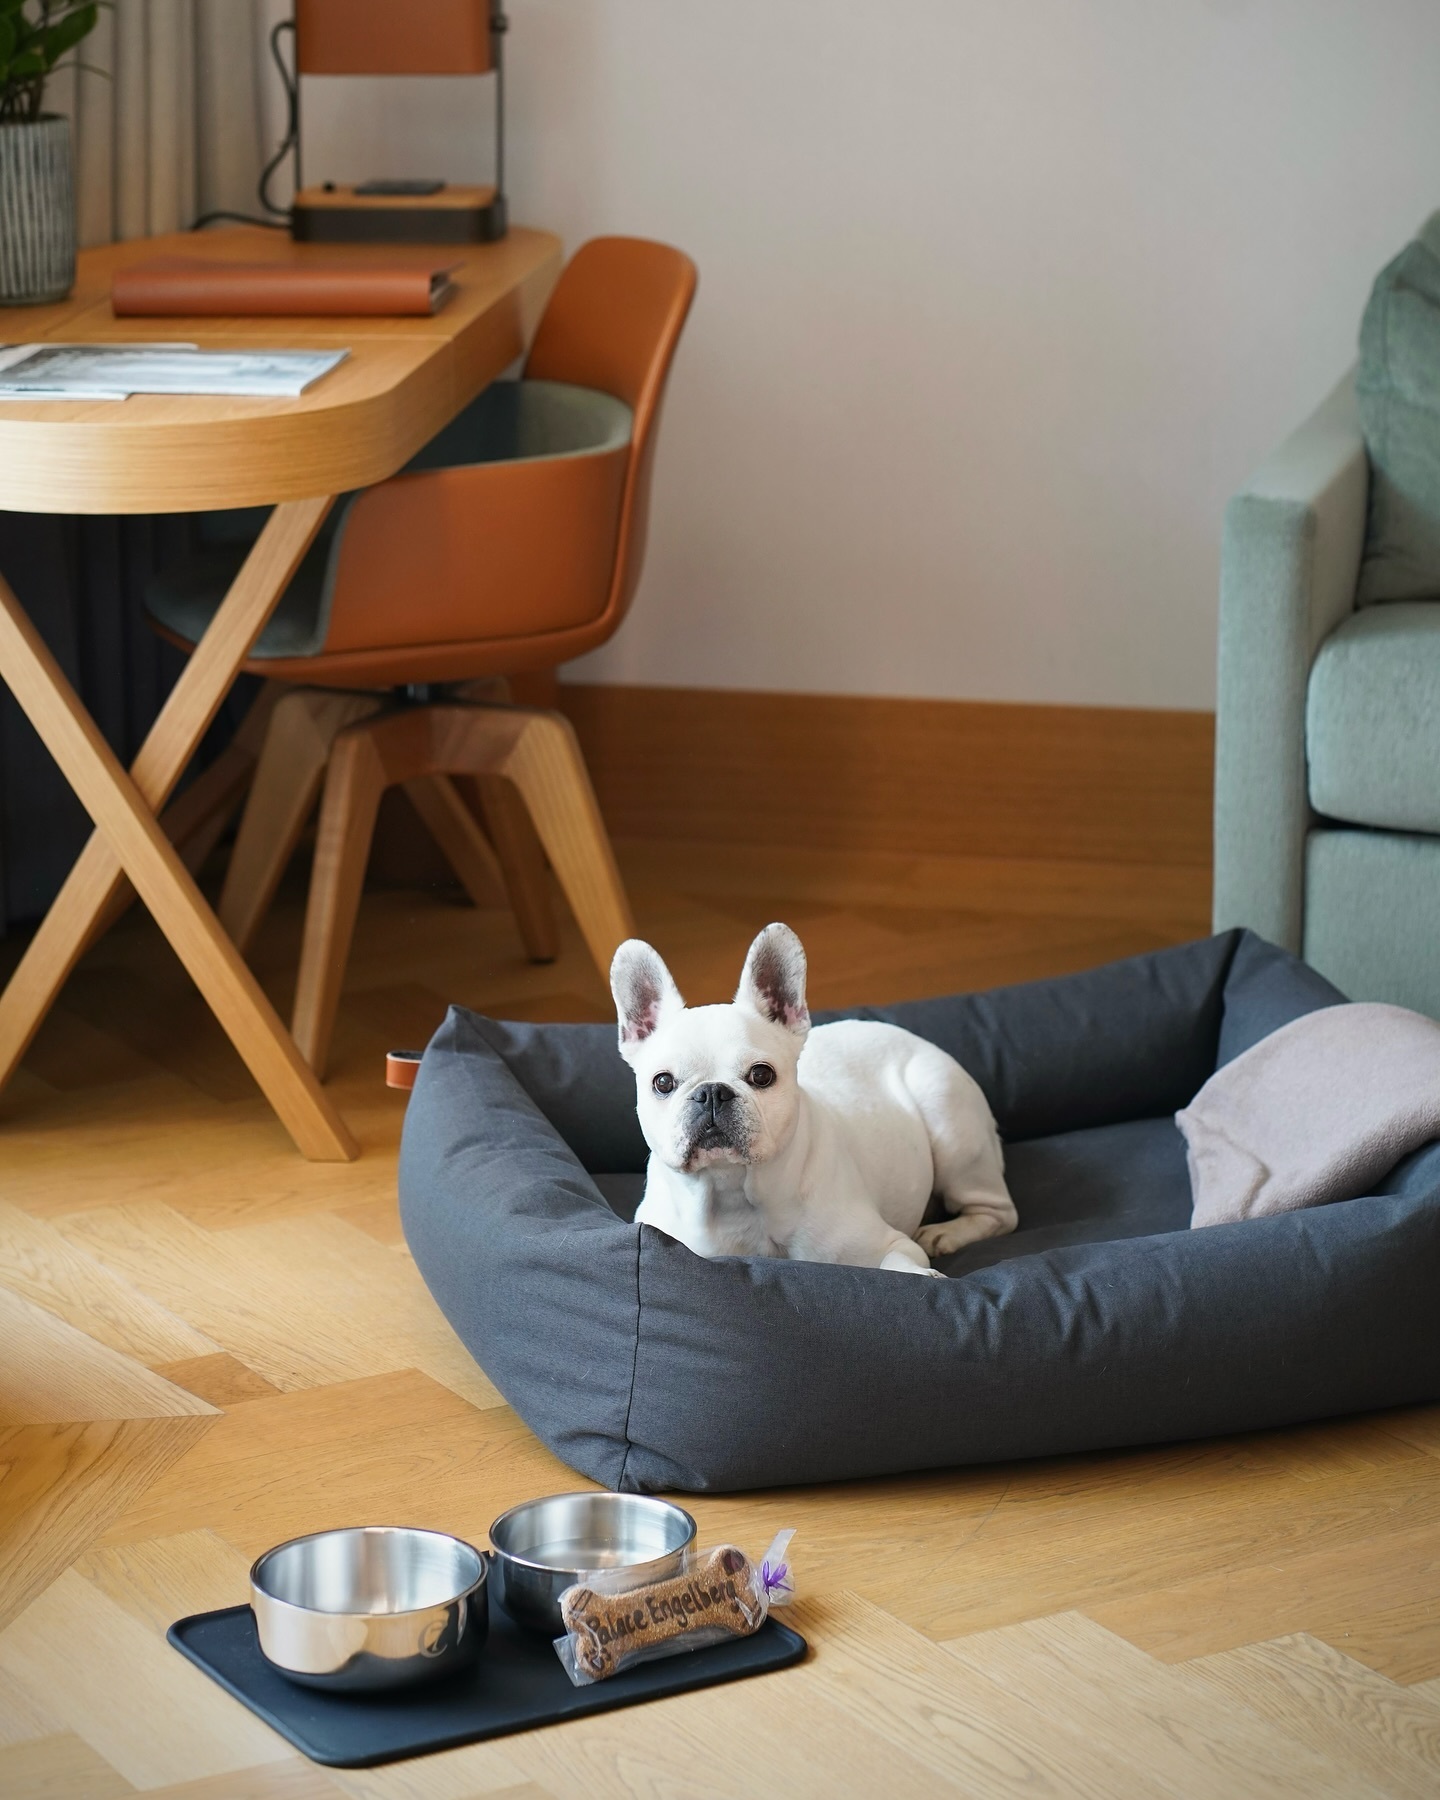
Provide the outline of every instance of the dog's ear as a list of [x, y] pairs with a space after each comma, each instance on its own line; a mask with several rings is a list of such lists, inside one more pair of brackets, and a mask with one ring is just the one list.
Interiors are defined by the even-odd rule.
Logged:
[[805, 996], [807, 965], [804, 949], [797, 935], [783, 923], [771, 923], [756, 938], [750, 948], [734, 1003], [748, 1007], [803, 1038], [811, 1023]]
[[673, 1015], [684, 1008], [684, 1002], [664, 962], [653, 947], [639, 939], [630, 939], [620, 945], [613, 957], [610, 978], [619, 1021], [619, 1045], [622, 1055], [627, 1055]]

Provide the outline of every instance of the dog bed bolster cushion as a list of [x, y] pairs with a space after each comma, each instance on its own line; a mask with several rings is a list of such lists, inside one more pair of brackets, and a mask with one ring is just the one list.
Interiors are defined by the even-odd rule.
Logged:
[[419, 1268], [461, 1339], [527, 1424], [569, 1465], [609, 1487], [637, 1490], [732, 1490], [1061, 1453], [1253, 1429], [1440, 1396], [1440, 1335], [1432, 1326], [1440, 1276], [1440, 1145], [1415, 1154], [1368, 1198], [1191, 1233], [1183, 1143], [1172, 1121], [1214, 1071], [1287, 1021], [1343, 998], [1304, 964], [1244, 932], [1234, 932], [1055, 981], [836, 1015], [891, 1020], [943, 1046], [978, 1079], [1000, 1124], [1022, 1229], [948, 1259], [945, 1283], [885, 1271], [755, 1258], [701, 1259], [662, 1233], [618, 1216], [638, 1200], [646, 1152], [613, 1025], [506, 1025], [454, 1008], [427, 1050], [406, 1117], [400, 1168], [402, 1223]]

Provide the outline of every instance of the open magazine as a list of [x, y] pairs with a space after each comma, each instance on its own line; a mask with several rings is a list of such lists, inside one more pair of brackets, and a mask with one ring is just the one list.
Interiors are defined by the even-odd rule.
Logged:
[[0, 400], [122, 400], [135, 393], [255, 397], [297, 397], [349, 355], [349, 351], [205, 351], [192, 344], [118, 344], [100, 345], [43, 343], [0, 347]]

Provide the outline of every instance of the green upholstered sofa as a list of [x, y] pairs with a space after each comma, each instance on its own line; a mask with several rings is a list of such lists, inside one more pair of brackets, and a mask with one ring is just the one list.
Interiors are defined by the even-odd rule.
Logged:
[[1243, 925], [1301, 955], [1352, 999], [1394, 1001], [1440, 1017], [1440, 569], [1435, 570], [1434, 597], [1356, 606], [1366, 539], [1370, 470], [1353, 380], [1348, 379], [1267, 461], [1226, 510], [1220, 612], [1214, 915], [1217, 930]]

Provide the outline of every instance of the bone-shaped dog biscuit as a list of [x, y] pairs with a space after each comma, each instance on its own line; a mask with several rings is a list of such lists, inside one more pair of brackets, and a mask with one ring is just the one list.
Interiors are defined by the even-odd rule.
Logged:
[[713, 1627], [739, 1638], [757, 1631], [766, 1615], [761, 1586], [748, 1559], [735, 1546], [719, 1546], [686, 1574], [617, 1594], [601, 1594], [583, 1584], [568, 1589], [561, 1597], [561, 1613], [571, 1637], [576, 1666], [595, 1681], [615, 1673], [628, 1656], [693, 1630]]

